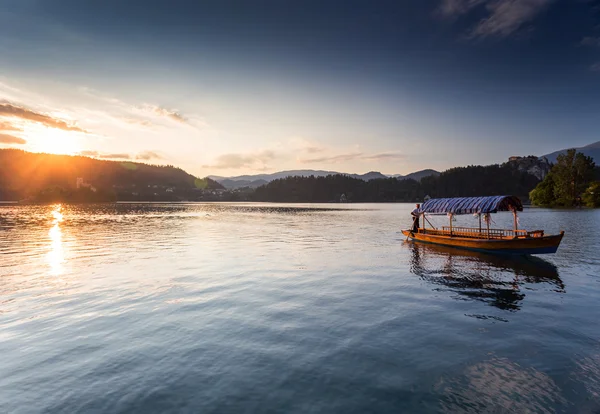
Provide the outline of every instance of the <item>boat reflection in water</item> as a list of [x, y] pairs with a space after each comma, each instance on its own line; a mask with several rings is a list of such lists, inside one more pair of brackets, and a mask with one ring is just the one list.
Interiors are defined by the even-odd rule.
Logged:
[[525, 297], [524, 285], [537, 284], [546, 284], [548, 288], [558, 292], [564, 292], [565, 287], [559, 275], [558, 270], [553, 264], [538, 257], [528, 256], [508, 256], [489, 254], [438, 245], [406, 242], [405, 245], [411, 249], [411, 272], [430, 283], [440, 286], [442, 290], [447, 290], [460, 294], [459, 299], [469, 299], [482, 301], [501, 309], [512, 311], [520, 309], [521, 303]]

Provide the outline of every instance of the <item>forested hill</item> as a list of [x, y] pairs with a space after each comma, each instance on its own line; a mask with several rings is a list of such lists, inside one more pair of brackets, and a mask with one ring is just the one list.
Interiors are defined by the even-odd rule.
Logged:
[[115, 199], [119, 193], [130, 195], [134, 193], [140, 197], [151, 191], [152, 196], [168, 189], [170, 194], [179, 191], [191, 190], [198, 187], [209, 188], [224, 188], [218, 183], [209, 179], [200, 180], [181, 169], [170, 166], [161, 166], [130, 162], [108, 161], [79, 156], [32, 153], [14, 149], [0, 149], [0, 200], [18, 200], [35, 196], [39, 193], [57, 188], [61, 191], [70, 191], [76, 189], [77, 178], [82, 178], [87, 188], [95, 187], [97, 194], [113, 194]]
[[366, 181], [342, 175], [336, 175], [324, 177], [290, 177], [273, 181], [256, 189], [252, 199], [258, 201], [289, 202], [328, 202], [344, 200], [351, 202], [398, 202], [421, 201], [427, 195], [434, 198], [441, 197], [478, 196], [505, 194], [516, 195], [527, 201], [530, 191], [540, 182], [538, 178], [510, 163], [500, 165], [480, 166], [472, 166], [449, 169], [438, 176], [425, 177], [419, 182], [414, 180], [390, 178]]

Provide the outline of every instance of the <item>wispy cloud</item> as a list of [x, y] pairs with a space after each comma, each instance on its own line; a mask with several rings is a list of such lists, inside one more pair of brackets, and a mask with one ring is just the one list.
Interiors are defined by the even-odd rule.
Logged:
[[0, 101], [0, 116], [11, 117], [18, 118], [24, 120], [38, 123], [51, 128], [55, 128], [67, 131], [73, 131], [87, 133], [89, 132], [73, 124], [69, 124], [65, 121], [51, 116], [34, 111], [23, 106], [21, 106], [5, 101]]
[[448, 17], [454, 17], [466, 13], [475, 7], [485, 2], [487, 0], [443, 0], [440, 5], [437, 11], [442, 15]]
[[105, 153], [93, 150], [85, 150], [80, 152], [79, 151], [79, 155], [84, 156], [105, 159], [111, 159], [136, 160], [147, 161], [155, 159], [158, 160], [162, 160], [166, 158], [157, 152], [153, 151], [144, 151], [137, 154], [119, 153]]
[[365, 161], [378, 162], [400, 160], [406, 158], [403, 154], [395, 152], [388, 152], [373, 154], [369, 154], [361, 152], [354, 152], [350, 153], [346, 153], [334, 155], [311, 158], [300, 158], [298, 161], [305, 164], [324, 163], [336, 163], [352, 161]]
[[590, 70], [596, 72], [600, 72], [600, 62], [596, 62], [590, 66]]
[[[152, 127], [157, 126], [154, 121], [159, 122], [160, 119], [173, 121], [180, 124], [195, 126], [206, 126], [206, 122], [202, 119], [196, 116], [187, 116], [177, 109], [169, 108], [159, 105], [151, 103], [131, 104], [88, 87], [79, 87], [78, 91], [87, 96], [109, 105], [111, 111], [120, 113], [119, 119], [129, 124], [147, 127]], [[145, 119], [146, 117], [153, 120]]]
[[0, 121], [0, 130], [7, 131], [20, 131], [21, 129], [12, 124], [8, 122], [6, 122]]
[[187, 123], [188, 121], [178, 110], [174, 109], [169, 109], [159, 106], [146, 104], [144, 107], [147, 110], [159, 116], [168, 118], [177, 122], [183, 123]]
[[127, 124], [141, 126], [149, 128], [151, 128], [155, 126], [155, 124], [148, 120], [132, 117], [124, 116], [119, 118]]
[[322, 152], [325, 150], [323, 147], [313, 146], [309, 146], [302, 149], [306, 152], [310, 154], [314, 154]]
[[385, 153], [380, 153], [369, 155], [365, 155], [362, 159], [366, 161], [392, 161], [401, 160], [406, 158], [406, 155], [398, 152], [383, 152]]
[[505, 37], [520, 29], [523, 25], [531, 20], [545, 8], [550, 4], [552, 0], [497, 0], [490, 3], [486, 6], [491, 13], [489, 17], [481, 21], [475, 28], [472, 33], [472, 37], [479, 37], [496, 36]]
[[156, 159], [156, 160], [160, 160], [165, 159], [165, 157], [158, 153], [154, 151], [145, 151], [140, 153], [139, 153], [134, 157], [138, 160], [144, 160], [146, 161]]
[[276, 158], [276, 153], [271, 150], [265, 150], [260, 152], [248, 154], [236, 153], [223, 154], [216, 158], [215, 163], [211, 165], [203, 165], [203, 168], [222, 169], [235, 169], [246, 168], [261, 171], [267, 169], [268, 167], [267, 163]]
[[26, 144], [27, 141], [25, 139], [13, 136], [8, 134], [0, 133], [0, 144], [17, 144], [21, 145], [22, 144]]
[[478, 6], [484, 6], [487, 14], [468, 34], [468, 38], [503, 37], [507, 37], [520, 29], [527, 23], [531, 21], [540, 13], [551, 4], [555, 0], [443, 0], [438, 8], [438, 12], [445, 17], [454, 17], [469, 13]]
[[596, 47], [600, 47], [600, 37], [592, 37], [588, 36], [583, 38], [580, 43], [583, 46], [589, 46]]
[[78, 153], [82, 156], [93, 157], [98, 157], [100, 153], [97, 151], [87, 150], [85, 150]]
[[87, 150], [79, 152], [79, 155], [90, 157], [100, 158], [105, 159], [131, 159], [131, 155], [126, 153], [103, 153], [96, 151], [90, 150]]
[[342, 154], [332, 155], [312, 158], [300, 158], [299, 162], [308, 164], [315, 163], [336, 163], [345, 162], [349, 161], [356, 160], [362, 157], [364, 155], [361, 153], [346, 153]]

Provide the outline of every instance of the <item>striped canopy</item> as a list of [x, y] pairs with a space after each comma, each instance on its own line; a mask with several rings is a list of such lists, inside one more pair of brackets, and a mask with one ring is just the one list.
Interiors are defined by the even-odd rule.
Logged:
[[419, 211], [422, 213], [437, 214], [445, 214], [449, 213], [458, 215], [462, 214], [489, 213], [495, 213], [499, 211], [509, 211], [513, 209], [517, 211], [523, 211], [522, 203], [518, 197], [512, 196], [488, 196], [486, 197], [470, 197], [431, 199], [425, 202], [421, 207]]

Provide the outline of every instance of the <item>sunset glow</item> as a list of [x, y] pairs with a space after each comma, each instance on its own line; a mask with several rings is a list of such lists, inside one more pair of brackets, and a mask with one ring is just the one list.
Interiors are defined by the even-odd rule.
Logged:
[[39, 152], [57, 154], [75, 155], [83, 150], [82, 139], [78, 133], [69, 131], [35, 125], [30, 125], [25, 130], [25, 136], [27, 136], [28, 146], [33, 152]]
[[[177, 166], [196, 176], [234, 176], [292, 170], [322, 170], [364, 174], [370, 171], [403, 175], [423, 169], [443, 170], [461, 165], [502, 163], [514, 155], [544, 155], [567, 146], [581, 147], [597, 140], [600, 40], [593, 18], [568, 20], [567, 15], [593, 16], [591, 2], [438, 0], [431, 2], [388, 1], [360, 12], [354, 8], [324, 7], [302, 2], [268, 2], [257, 16], [252, 2], [182, 2], [181, 7], [163, 9], [137, 2], [51, 2], [14, 1], [0, 28], [0, 47], [4, 45], [0, 76], [0, 147], [59, 154], [79, 154], [105, 160], [127, 160]], [[116, 23], [112, 5], [119, 10], [119, 17], [127, 24]], [[25, 28], [36, 27], [35, 37]]]

